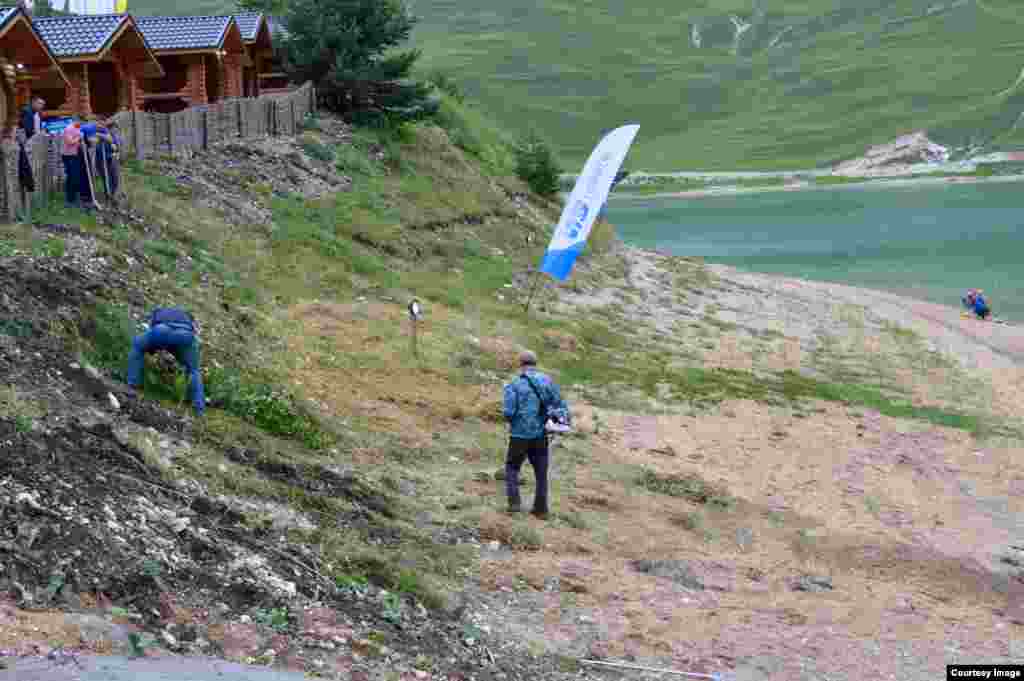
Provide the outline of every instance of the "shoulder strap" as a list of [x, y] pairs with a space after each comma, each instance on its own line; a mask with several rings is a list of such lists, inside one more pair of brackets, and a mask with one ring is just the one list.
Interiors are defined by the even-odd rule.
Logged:
[[539, 412], [541, 416], [544, 416], [546, 412], [546, 406], [540, 392], [537, 387], [535, 383], [530, 379], [528, 375], [524, 373], [522, 376], [529, 384], [538, 398], [540, 405]]

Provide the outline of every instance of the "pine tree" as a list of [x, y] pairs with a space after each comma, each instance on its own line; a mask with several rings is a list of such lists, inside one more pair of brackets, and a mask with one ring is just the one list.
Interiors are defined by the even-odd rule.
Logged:
[[[285, 15], [288, 38], [284, 46], [285, 56], [293, 80], [300, 82], [311, 81], [315, 83], [323, 106], [357, 123], [413, 120], [431, 115], [437, 111], [439, 101], [430, 86], [413, 80], [410, 76], [412, 68], [421, 53], [417, 50], [390, 52], [407, 41], [416, 21], [403, 0], [290, 0]], [[282, 0], [244, 0], [248, 2], [278, 2]]]

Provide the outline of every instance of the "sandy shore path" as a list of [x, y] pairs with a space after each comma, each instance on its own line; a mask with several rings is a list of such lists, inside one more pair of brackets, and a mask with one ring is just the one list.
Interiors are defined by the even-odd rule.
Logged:
[[[966, 367], [976, 369], [1004, 369], [1024, 366], [1024, 326], [986, 322], [962, 317], [960, 309], [876, 290], [831, 283], [796, 279], [741, 271], [727, 266], [711, 265], [707, 268], [725, 281], [759, 290], [766, 296], [801, 301], [818, 306], [851, 305], [864, 307], [871, 315], [913, 330], [929, 341], [934, 347], [960, 359]], [[730, 300], [752, 316], [768, 320], [777, 318], [777, 310], [747, 296], [747, 301], [733, 295]]]

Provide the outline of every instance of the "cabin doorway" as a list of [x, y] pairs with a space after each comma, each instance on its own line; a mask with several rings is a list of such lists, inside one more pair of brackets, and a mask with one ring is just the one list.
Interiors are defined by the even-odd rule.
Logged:
[[108, 117], [120, 111], [120, 96], [118, 75], [112, 62], [101, 62], [89, 65], [89, 80], [90, 102], [92, 112], [101, 117]]
[[221, 61], [214, 56], [208, 56], [205, 58], [206, 80], [206, 86], [208, 101], [213, 103], [219, 100], [223, 97], [223, 84], [221, 76]]

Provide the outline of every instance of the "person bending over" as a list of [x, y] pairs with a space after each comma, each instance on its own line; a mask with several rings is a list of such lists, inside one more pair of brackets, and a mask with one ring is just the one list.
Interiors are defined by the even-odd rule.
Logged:
[[179, 308], [157, 308], [151, 314], [148, 331], [134, 338], [128, 364], [128, 384], [136, 391], [140, 390], [143, 383], [144, 356], [161, 350], [170, 352], [189, 373], [189, 394], [197, 415], [202, 416], [205, 412], [205, 396], [199, 365], [198, 343], [194, 320], [191, 314]]

